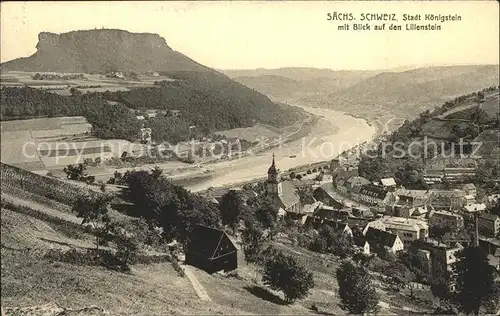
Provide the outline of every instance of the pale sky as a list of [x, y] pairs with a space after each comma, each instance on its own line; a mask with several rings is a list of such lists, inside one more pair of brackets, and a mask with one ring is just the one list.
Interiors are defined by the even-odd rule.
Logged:
[[[497, 64], [499, 60], [499, 4], [495, 1], [395, 2], [391, 1], [363, 2], [249, 2], [112, 2], [1, 2], [1, 62], [28, 56], [36, 52], [37, 34], [42, 31], [60, 33], [82, 29], [105, 28], [116, 28], [136, 32], [156, 33], [165, 38], [170, 47], [209, 67], [221, 69], [240, 69], [294, 67], [309, 67], [339, 69], [381, 69], [412, 65], [465, 64]], [[338, 21], [327, 21], [327, 12], [353, 12], [357, 17], [362, 13], [397, 13], [404, 28], [405, 22], [401, 21], [402, 13], [415, 14], [460, 14], [463, 20], [459, 22], [444, 22], [440, 31], [337, 31]]]

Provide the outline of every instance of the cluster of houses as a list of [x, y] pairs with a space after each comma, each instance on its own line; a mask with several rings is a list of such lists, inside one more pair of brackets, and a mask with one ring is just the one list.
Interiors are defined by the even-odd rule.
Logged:
[[154, 109], [144, 110], [142, 111], [138, 110], [130, 109], [131, 112], [136, 115], [136, 119], [140, 121], [144, 121], [145, 120], [154, 118], [161, 115], [169, 117], [179, 117], [180, 113], [180, 110], [162, 110]]
[[[465, 232], [466, 222], [471, 220], [477, 224], [479, 234], [477, 239], [480, 245], [488, 250], [490, 264], [498, 269], [500, 254], [500, 217], [486, 212], [487, 207], [496, 201], [494, 196], [488, 197], [483, 203], [476, 200], [476, 187], [470, 183], [461, 185], [449, 190], [411, 190], [398, 186], [393, 178], [382, 179], [376, 182], [372, 182], [358, 175], [356, 169], [349, 167], [340, 169], [334, 181], [329, 180], [325, 181], [280, 179], [274, 156], [267, 173], [267, 180], [256, 190], [240, 190], [248, 197], [266, 195], [274, 201], [280, 216], [286, 216], [317, 230], [323, 225], [327, 225], [339, 232], [351, 235], [358, 249], [366, 254], [371, 254], [375, 248], [379, 249], [383, 248], [392, 253], [411, 250], [419, 255], [426, 266], [421, 269], [431, 277], [443, 276], [446, 271], [451, 271], [453, 265], [456, 261], [457, 252], [470, 243], [475, 241]], [[438, 238], [432, 234], [440, 228], [445, 228], [445, 233]], [[309, 193], [305, 200], [303, 192]]]
[[[245, 200], [265, 195], [273, 201], [280, 217], [287, 217], [316, 230], [326, 224], [338, 232], [351, 235], [355, 244], [361, 252], [370, 255], [377, 249], [385, 248], [389, 253], [397, 253], [403, 251], [411, 251], [419, 256], [424, 266], [420, 268], [432, 278], [438, 278], [451, 271], [457, 259], [457, 253], [470, 243], [477, 242], [488, 251], [489, 263], [500, 272], [500, 242], [499, 238], [500, 226], [500, 217], [486, 212], [489, 206], [494, 205], [500, 196], [489, 196], [479, 203], [476, 199], [477, 191], [473, 184], [460, 184], [449, 190], [409, 190], [397, 185], [393, 178], [382, 179], [374, 183], [358, 175], [356, 168], [351, 165], [337, 169], [335, 180], [318, 181], [309, 179], [287, 179], [281, 178], [273, 156], [265, 181], [256, 186], [236, 189], [240, 191]], [[211, 190], [209, 196], [216, 204], [228, 189]], [[466, 231], [467, 223], [476, 224], [479, 234], [473, 239]], [[439, 236], [435, 235], [439, 228], [444, 228], [444, 233]]]

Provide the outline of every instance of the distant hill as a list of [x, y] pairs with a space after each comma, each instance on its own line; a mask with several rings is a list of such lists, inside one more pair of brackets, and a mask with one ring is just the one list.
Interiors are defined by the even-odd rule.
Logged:
[[[95, 136], [102, 138], [120, 138], [129, 139], [136, 137], [140, 124], [128, 109], [142, 110], [151, 109], [180, 110], [182, 114], [179, 118], [171, 119], [162, 116], [148, 122], [148, 126], [153, 128], [153, 136], [155, 140], [176, 142], [185, 139], [193, 125], [197, 126], [199, 133], [206, 134], [221, 130], [252, 126], [258, 122], [279, 127], [290, 125], [305, 117], [303, 110], [285, 105], [273, 103], [268, 97], [245, 86], [210, 68], [206, 67], [171, 49], [163, 38], [156, 34], [142, 33], [131, 33], [127, 31], [108, 29], [77, 31], [62, 34], [40, 33], [36, 53], [30, 57], [13, 60], [1, 65], [2, 74], [7, 71], [85, 73], [105, 73], [113, 71], [132, 72], [140, 73], [154, 71], [174, 80], [169, 82], [158, 79], [154, 86], [146, 87], [128, 87], [130, 91], [118, 92], [103, 91], [81, 95], [77, 90], [73, 96], [59, 96], [48, 91], [43, 91], [30, 88], [6, 87], [1, 89], [2, 104], [1, 108], [2, 120], [22, 119], [44, 116], [69, 116], [80, 115], [86, 117], [94, 127], [93, 132]], [[114, 107], [107, 104], [104, 100], [115, 101]], [[113, 120], [107, 117], [114, 111]]]
[[498, 85], [499, 80], [498, 65], [486, 65], [484, 66], [456, 66], [423, 68], [401, 72], [389, 72], [378, 74], [339, 92], [327, 94], [322, 102], [323, 106], [331, 107], [362, 106], [372, 106], [392, 111], [407, 118], [410, 118], [427, 109], [432, 108], [449, 99], [460, 95], [473, 92], [489, 86]]
[[305, 96], [335, 92], [353, 85], [380, 72], [377, 71], [355, 71], [344, 70], [336, 71], [328, 69], [322, 69], [299, 67], [288, 67], [290, 68], [268, 69], [242, 70], [221, 70], [224, 74], [245, 85], [269, 96], [285, 101], [291, 100]]
[[98, 73], [116, 71], [133, 71], [137, 72], [158, 71], [214, 71], [194, 61], [169, 47], [165, 39], [156, 34], [146, 33], [132, 33], [127, 31], [114, 29], [95, 29], [93, 30], [82, 30], [59, 34], [45, 32], [39, 33], [36, 53], [29, 57], [16, 59], [1, 64], [2, 73], [9, 70], [35, 72]]
[[336, 71], [325, 69], [303, 68], [291, 68], [244, 70], [225, 70], [224, 73], [236, 80], [262, 93], [281, 101], [286, 101], [292, 104], [301, 104], [316, 107], [325, 107], [366, 118], [381, 125], [383, 129], [394, 130], [406, 119], [411, 119], [427, 109], [431, 109], [455, 97], [499, 84], [499, 65], [466, 65], [464, 66], [433, 66], [418, 68], [411, 66], [398, 68], [382, 71]]

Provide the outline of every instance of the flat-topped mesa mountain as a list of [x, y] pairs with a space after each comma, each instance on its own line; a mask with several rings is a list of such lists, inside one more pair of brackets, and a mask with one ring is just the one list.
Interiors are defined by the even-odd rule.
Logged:
[[156, 34], [146, 33], [132, 33], [127, 31], [115, 29], [95, 29], [93, 30], [82, 30], [59, 34], [43, 32], [38, 35], [37, 52], [31, 56], [24, 58], [20, 58], [1, 64], [2, 71], [53, 72], [80, 73], [98, 73], [116, 71], [133, 71], [137, 72], [160, 71], [214, 71], [198, 63], [168, 46], [165, 39]]

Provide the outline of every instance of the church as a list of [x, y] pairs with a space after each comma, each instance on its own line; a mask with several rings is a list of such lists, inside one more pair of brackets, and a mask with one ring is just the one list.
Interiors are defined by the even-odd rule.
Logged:
[[283, 210], [287, 213], [301, 213], [301, 208], [300, 197], [296, 192], [293, 183], [290, 181], [282, 181], [279, 177], [279, 171], [276, 167], [274, 153], [273, 156], [272, 163], [268, 170], [268, 176], [267, 180], [265, 184], [265, 195], [271, 198], [275, 205], [279, 208]]

